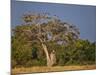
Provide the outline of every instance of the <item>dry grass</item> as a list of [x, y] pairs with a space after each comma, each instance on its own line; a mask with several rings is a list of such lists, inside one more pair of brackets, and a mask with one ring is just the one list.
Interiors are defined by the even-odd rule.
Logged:
[[24, 68], [25, 67], [20, 68], [16, 68], [12, 69], [12, 74], [16, 74], [25, 73], [31, 73], [44, 72], [48, 72], [61, 71], [66, 71], [79, 70], [87, 70], [96, 69], [96, 66], [94, 65], [86, 65], [82, 66], [62, 66], [48, 67], [45, 66], [41, 67], [36, 67]]

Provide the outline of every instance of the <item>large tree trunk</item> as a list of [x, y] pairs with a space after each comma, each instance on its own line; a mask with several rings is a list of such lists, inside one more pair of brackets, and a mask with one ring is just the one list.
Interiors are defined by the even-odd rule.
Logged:
[[42, 44], [43, 49], [46, 55], [47, 65], [48, 66], [52, 66], [51, 60], [46, 46], [45, 44]]
[[40, 40], [44, 51], [46, 56], [47, 64], [48, 67], [53, 66], [55, 63], [56, 65], [56, 57], [54, 51], [54, 50], [49, 54], [47, 47], [43, 42], [42, 39], [39, 38], [39, 40]]
[[42, 43], [42, 46], [46, 55], [47, 62], [47, 66], [49, 66], [49, 67], [54, 65], [55, 63], [56, 65], [56, 57], [54, 49], [49, 55], [48, 50], [46, 45]]
[[56, 64], [56, 54], [54, 50], [52, 50], [52, 53], [51, 51], [50, 56], [51, 64], [54, 65]]

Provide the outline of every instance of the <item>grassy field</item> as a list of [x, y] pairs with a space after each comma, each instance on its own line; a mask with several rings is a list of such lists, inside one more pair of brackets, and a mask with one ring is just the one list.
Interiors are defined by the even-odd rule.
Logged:
[[31, 73], [44, 72], [48, 72], [61, 71], [66, 71], [79, 70], [89, 70], [96, 69], [96, 66], [94, 65], [86, 65], [82, 66], [62, 66], [48, 67], [45, 66], [41, 67], [34, 67], [26, 68], [22, 67], [20, 68], [16, 68], [12, 69], [12, 74], [13, 74], [16, 75], [14, 74], [27, 73]]

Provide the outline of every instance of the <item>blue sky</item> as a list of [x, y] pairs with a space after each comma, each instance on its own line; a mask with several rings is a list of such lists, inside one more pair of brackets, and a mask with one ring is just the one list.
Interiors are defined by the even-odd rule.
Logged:
[[64, 4], [48, 3], [32, 2], [15, 1], [14, 1], [12, 1], [11, 12], [11, 26], [13, 27], [17, 25], [20, 25], [22, 23], [21, 16], [25, 13], [31, 12], [46, 13], [50, 13], [51, 15], [55, 15], [59, 16], [60, 19], [65, 22], [71, 23], [77, 26], [80, 30], [80, 37], [83, 39], [87, 39], [91, 41], [96, 41], [96, 6], [92, 6], [80, 5], [76, 5]]

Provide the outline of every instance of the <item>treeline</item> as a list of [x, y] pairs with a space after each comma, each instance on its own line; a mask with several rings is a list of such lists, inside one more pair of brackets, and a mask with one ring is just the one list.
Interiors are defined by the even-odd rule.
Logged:
[[[94, 41], [93, 43], [87, 40], [77, 39], [79, 40], [77, 40], [73, 42], [72, 41], [68, 44], [64, 45], [58, 44], [53, 43], [55, 42], [49, 41], [48, 44], [48, 48], [50, 53], [50, 50], [55, 50], [57, 59], [57, 63], [54, 65], [62, 65], [60, 66], [69, 65], [86, 65], [95, 64], [96, 62], [95, 63], [96, 59], [96, 44]], [[25, 66], [23, 67], [39, 66], [46, 66], [46, 58], [44, 53], [43, 50], [39, 44], [38, 44], [27, 42], [29, 39], [27, 39], [27, 38], [24, 34], [20, 32], [17, 32], [12, 34], [16, 34], [12, 36], [12, 65], [13, 69], [15, 67], [20, 67]], [[29, 26], [17, 26], [16, 28], [18, 29], [18, 28], [22, 29], [20, 28], [28, 28], [31, 26], [27, 27]]]

